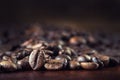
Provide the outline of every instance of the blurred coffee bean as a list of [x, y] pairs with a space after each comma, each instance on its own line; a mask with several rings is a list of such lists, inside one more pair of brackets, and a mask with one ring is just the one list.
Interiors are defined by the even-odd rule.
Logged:
[[119, 64], [119, 60], [114, 57], [110, 57], [109, 66], [115, 66]]
[[70, 69], [79, 69], [80, 67], [80, 63], [78, 61], [72, 60], [74, 61], [70, 61], [69, 64]]
[[85, 38], [84, 38], [80, 36], [74, 36], [70, 38], [69, 43], [74, 45], [85, 44], [86, 44], [86, 42]]
[[33, 50], [30, 55], [29, 58], [29, 63], [31, 67], [33, 70], [37, 70], [41, 68], [44, 64], [45, 60], [44, 55], [45, 54], [43, 50], [41, 50], [35, 49], [37, 50]]
[[80, 63], [82, 68], [84, 69], [91, 70], [97, 69], [99, 66], [100, 65], [94, 62], [83, 62], [81, 63]]
[[17, 70], [17, 68], [16, 63], [15, 65], [12, 61], [8, 60], [4, 60], [0, 62], [0, 71], [4, 71], [2, 72], [7, 71], [5, 72], [9, 71], [13, 71]]
[[104, 67], [104, 63], [99, 59], [96, 57], [92, 57], [92, 61], [99, 64], [99, 69]]
[[17, 65], [18, 69], [23, 70], [27, 70], [31, 69], [30, 65], [28, 59], [29, 61], [29, 57], [28, 56], [22, 59], [17, 61]]
[[53, 58], [49, 55], [47, 54], [44, 55], [45, 59], [45, 62], [49, 61], [49, 60]]
[[44, 67], [48, 70], [59, 70], [63, 68], [63, 61], [61, 60], [55, 60], [53, 59], [51, 60], [46, 63], [45, 63]]
[[32, 50], [33, 49], [26, 48], [22, 48], [24, 49], [21, 49], [14, 53], [16, 53], [16, 59], [20, 60], [21, 59], [29, 55], [30, 55], [30, 54]]
[[83, 55], [88, 63], [89, 62], [90, 62], [92, 58], [90, 55]]
[[87, 62], [86, 58], [83, 56], [78, 56], [76, 59], [76, 61], [81, 62]]
[[3, 56], [2, 59], [3, 60], [9, 60], [11, 58], [7, 56]]
[[76, 56], [77, 54], [73, 49], [69, 47], [67, 47], [63, 48], [63, 49], [59, 51], [59, 55], [64, 54], [71, 56]]
[[59, 55], [55, 57], [55, 60], [60, 60], [64, 63], [63, 64], [64, 69], [68, 64], [68, 62], [71, 58], [69, 56], [65, 55]]
[[110, 59], [110, 57], [105, 55], [98, 55], [100, 54], [96, 55], [99, 59], [103, 62], [104, 66], [108, 66]]

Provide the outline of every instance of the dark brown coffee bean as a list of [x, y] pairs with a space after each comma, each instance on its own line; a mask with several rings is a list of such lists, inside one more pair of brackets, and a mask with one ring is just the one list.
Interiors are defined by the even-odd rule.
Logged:
[[44, 66], [47, 70], [59, 70], [63, 68], [63, 61], [61, 60], [51, 60], [47, 62]]
[[40, 42], [31, 46], [30, 48], [35, 49], [45, 49], [48, 45], [48, 43], [44, 41], [40, 41]]
[[70, 61], [69, 64], [70, 69], [79, 69], [80, 67], [80, 63], [78, 61], [72, 60], [74, 61]]
[[31, 69], [30, 65], [28, 59], [29, 61], [29, 57], [28, 56], [22, 59], [17, 61], [17, 65], [18, 69], [24, 70], [28, 70]]
[[55, 60], [59, 60], [63, 62], [63, 66], [64, 68], [68, 65], [69, 57], [70, 56], [64, 55], [60, 55], [56, 57], [55, 56]]
[[99, 59], [96, 57], [92, 57], [92, 61], [99, 64], [99, 69], [104, 67], [104, 63]]
[[82, 68], [84, 69], [91, 70], [97, 69], [99, 66], [100, 65], [94, 62], [83, 62], [81, 63], [80, 63]]
[[85, 38], [84, 38], [80, 36], [74, 36], [70, 38], [69, 43], [75, 45], [82, 44], [86, 44], [86, 42]]
[[110, 59], [110, 57], [105, 55], [102, 55], [98, 54], [97, 57], [103, 62], [104, 66], [108, 66]]
[[32, 51], [32, 49], [25, 48], [18, 50], [16, 53], [16, 59], [20, 60], [21, 59], [29, 55], [30, 55], [30, 54]]
[[119, 60], [114, 57], [110, 57], [109, 66], [115, 66], [119, 64]]
[[76, 59], [76, 61], [81, 62], [87, 62], [86, 58], [83, 56], [78, 56]]
[[53, 54], [54, 56], [54, 52], [50, 50], [44, 50], [44, 53], [52, 56]]
[[32, 69], [35, 70], [39, 70], [43, 65], [45, 61], [44, 54], [45, 54], [43, 50], [41, 50], [41, 51], [37, 49], [38, 50], [33, 50], [30, 55], [29, 58], [29, 63]]
[[3, 56], [2, 59], [3, 60], [9, 60], [11, 58], [7, 56]]
[[73, 49], [69, 47], [67, 47], [63, 48], [63, 49], [59, 51], [59, 55], [64, 54], [71, 56], [76, 56], [77, 54]]
[[12, 61], [8, 60], [4, 60], [0, 62], [0, 71], [13, 71], [17, 70], [17, 68], [16, 63], [15, 65]]
[[45, 62], [49, 61], [52, 57], [50, 55], [46, 54], [44, 55], [45, 59]]
[[68, 60], [69, 61], [73, 59], [68, 55], [62, 54], [55, 57], [57, 58], [54, 59], [62, 59], [63, 58]]
[[88, 63], [89, 62], [90, 62], [92, 58], [90, 55], [83, 55]]

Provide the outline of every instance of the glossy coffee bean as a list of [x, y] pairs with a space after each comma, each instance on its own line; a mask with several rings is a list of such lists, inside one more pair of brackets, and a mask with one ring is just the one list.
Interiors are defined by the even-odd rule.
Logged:
[[85, 44], [86, 42], [85, 38], [78, 36], [74, 36], [70, 38], [69, 43], [75, 45], [81, 44]]
[[99, 55], [98, 58], [103, 62], [104, 66], [108, 66], [109, 65], [110, 57], [105, 55]]
[[59, 55], [63, 54], [71, 56], [76, 56], [77, 54], [73, 49], [69, 47], [67, 47], [63, 48], [63, 49], [59, 51]]
[[83, 62], [81, 63], [80, 63], [82, 68], [88, 70], [93, 70], [98, 68], [99, 66], [100, 65], [94, 62]]
[[22, 59], [17, 61], [17, 65], [18, 69], [24, 70], [28, 70], [31, 69], [30, 65], [28, 59], [29, 61], [29, 57], [28, 56]]
[[87, 62], [86, 58], [83, 56], [79, 56], [75, 59], [79, 62]]
[[55, 60], [59, 60], [63, 62], [63, 66], [64, 68], [68, 65], [69, 57], [66, 55], [58, 55], [60, 56], [56, 56], [55, 59]]
[[69, 64], [70, 69], [79, 69], [80, 67], [80, 63], [78, 61], [72, 60], [74, 61], [70, 61]]
[[98, 58], [96, 57], [92, 57], [92, 61], [99, 64], [99, 69], [104, 67], [104, 63]]
[[38, 50], [33, 50], [30, 55], [29, 58], [29, 63], [31, 67], [33, 70], [37, 70], [41, 68], [44, 64], [45, 61], [44, 56], [44, 51], [41, 50], [41, 51], [37, 49]]
[[19, 60], [29, 55], [30, 55], [30, 54], [32, 50], [33, 49], [25, 48], [20, 48], [22, 49], [18, 49], [13, 55], [12, 53], [12, 57], [17, 59], [18, 60]]
[[47, 63], [45, 63], [44, 67], [48, 70], [59, 70], [63, 68], [63, 64], [62, 60], [52, 60], [48, 61]]
[[7, 71], [13, 71], [17, 70], [17, 68], [16, 63], [15, 65], [12, 61], [8, 60], [4, 60], [0, 62], [0, 71], [4, 71], [2, 72]]
[[119, 64], [119, 60], [114, 57], [110, 57], [109, 66], [115, 66]]
[[7, 56], [3, 56], [2, 59], [3, 60], [9, 60], [11, 58]]
[[90, 55], [83, 55], [88, 63], [89, 62], [90, 62], [92, 58]]

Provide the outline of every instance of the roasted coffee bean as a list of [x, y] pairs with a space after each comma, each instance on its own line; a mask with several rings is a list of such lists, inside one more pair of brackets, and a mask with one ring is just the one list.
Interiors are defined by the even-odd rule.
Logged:
[[7, 56], [3, 56], [2, 59], [3, 60], [9, 60], [11, 58]]
[[18, 69], [24, 70], [28, 70], [31, 69], [30, 65], [28, 59], [29, 61], [29, 57], [28, 56], [22, 59], [17, 61], [17, 65]]
[[91, 49], [86, 49], [80, 52], [83, 54], [89, 55], [93, 55], [99, 53], [95, 50]]
[[33, 50], [30, 55], [29, 58], [29, 63], [31, 67], [33, 70], [37, 70], [41, 68], [44, 64], [45, 60], [44, 55], [45, 54], [43, 50], [41, 50], [35, 49], [37, 50]]
[[53, 56], [57, 56], [59, 51], [62, 49], [58, 46], [60, 45], [58, 45], [53, 42], [54, 43], [49, 44], [49, 47], [48, 45], [47, 50], [53, 51]]
[[88, 63], [89, 62], [90, 62], [92, 58], [91, 56], [87, 55], [83, 55]]
[[49, 55], [47, 54], [44, 55], [45, 59], [45, 62], [49, 61], [49, 60], [53, 58]]
[[33, 49], [25, 48], [21, 48], [23, 49], [18, 49], [13, 55], [12, 53], [12, 57], [18, 59], [19, 60], [27, 56], [29, 56], [32, 50]]
[[91, 70], [97, 69], [99, 66], [100, 65], [94, 62], [83, 62], [81, 63], [80, 63], [82, 68], [84, 69]]
[[75, 57], [76, 61], [81, 62], [87, 62], [86, 58], [83, 56], [78, 56], [76, 59]]
[[60, 60], [64, 63], [63, 64], [64, 69], [68, 64], [69, 58], [70, 60], [69, 56], [65, 55], [60, 55], [56, 57], [55, 56], [55, 60]]
[[17, 70], [17, 68], [16, 63], [15, 65], [12, 61], [8, 60], [4, 60], [0, 62], [0, 71], [4, 71], [2, 72], [7, 71], [13, 71]]
[[80, 63], [78, 61], [72, 60], [74, 61], [70, 61], [69, 64], [70, 69], [79, 69], [80, 67]]
[[103, 62], [104, 66], [108, 66], [110, 60], [109, 56], [103, 55], [98, 55], [98, 58]]
[[92, 61], [99, 64], [99, 69], [104, 67], [104, 63], [99, 59], [96, 57], [92, 57]]
[[48, 44], [48, 43], [44, 41], [40, 41], [40, 42], [36, 44], [31, 46], [32, 49], [43, 49], [47, 48]]
[[64, 58], [68, 60], [69, 61], [73, 59], [68, 55], [62, 54], [57, 56], [56, 55], [56, 59], [59, 59]]
[[53, 51], [49, 50], [44, 50], [44, 53], [52, 56], [53, 55], [54, 55]]
[[70, 38], [69, 43], [75, 45], [82, 44], [86, 44], [86, 42], [85, 38], [84, 38], [80, 36], [74, 36]]
[[114, 57], [110, 57], [109, 66], [115, 66], [119, 64], [119, 60]]
[[87, 38], [87, 40], [88, 44], [92, 45], [98, 42], [97, 41], [92, 35], [89, 35]]
[[76, 56], [77, 54], [73, 49], [69, 47], [67, 47], [63, 48], [63, 49], [59, 51], [59, 55], [64, 54], [71, 56]]
[[63, 68], [63, 61], [61, 60], [53, 60], [55, 59], [51, 60], [46, 63], [45, 63], [44, 67], [48, 70], [59, 70]]

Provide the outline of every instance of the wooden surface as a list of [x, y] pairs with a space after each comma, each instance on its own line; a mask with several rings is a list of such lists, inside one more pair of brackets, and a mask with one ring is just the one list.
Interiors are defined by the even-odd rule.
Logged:
[[120, 66], [116, 66], [118, 67], [105, 68], [101, 70], [89, 71], [84, 70], [68, 71], [28, 71], [20, 72], [4, 73], [0, 73], [0, 80], [120, 80]]

